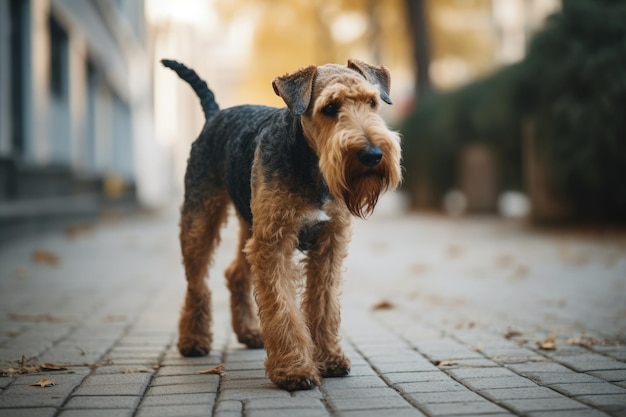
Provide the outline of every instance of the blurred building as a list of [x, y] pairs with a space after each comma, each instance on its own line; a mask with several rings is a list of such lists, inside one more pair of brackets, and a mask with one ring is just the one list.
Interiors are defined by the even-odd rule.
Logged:
[[[217, 14], [212, 1], [184, 0], [171, 1], [155, 0], [146, 0], [146, 18], [153, 37], [154, 65], [154, 95], [155, 133], [158, 143], [168, 151], [174, 180], [178, 190], [182, 190], [184, 173], [192, 142], [198, 137], [205, 120], [198, 98], [188, 83], [181, 80], [174, 72], [160, 64], [160, 59], [174, 59], [195, 70], [214, 92], [219, 106], [223, 108], [244, 103], [246, 99], [237, 95], [242, 79], [242, 74], [246, 72], [246, 63], [252, 30], [252, 24], [247, 20], [237, 19], [233, 22], [223, 21]], [[267, 80], [267, 88], [271, 91], [271, 84]]]
[[47, 216], [97, 210], [102, 201], [137, 197], [148, 206], [162, 200], [163, 187], [150, 180], [152, 173], [161, 171], [152, 124], [152, 61], [144, 15], [143, 0], [0, 0], [0, 221], [4, 224], [25, 217], [42, 218]]
[[529, 43], [533, 35], [544, 26], [546, 17], [561, 9], [561, 0], [491, 0], [492, 17], [494, 34], [496, 41], [495, 62], [500, 65], [521, 61], [524, 57]]
[[428, 0], [427, 4], [431, 55], [429, 74], [436, 90], [453, 90], [480, 78], [487, 76], [503, 66], [519, 62], [524, 58], [528, 45], [534, 34], [543, 27], [546, 17], [558, 11], [561, 6], [561, 0]]

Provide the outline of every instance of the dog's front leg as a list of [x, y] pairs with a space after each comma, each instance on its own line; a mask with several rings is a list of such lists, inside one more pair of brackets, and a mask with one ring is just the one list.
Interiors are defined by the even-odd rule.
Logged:
[[300, 280], [298, 267], [294, 264], [293, 253], [297, 244], [297, 232], [302, 220], [301, 200], [279, 187], [263, 184], [254, 190], [252, 201], [253, 221], [253, 233], [245, 248], [252, 274], [262, 333], [267, 353], [266, 370], [269, 377], [278, 387], [291, 391], [311, 388], [321, 383], [318, 370], [313, 359], [313, 346], [311, 337], [304, 318], [297, 304], [297, 285]]
[[308, 251], [305, 266], [307, 278], [307, 283], [303, 301], [303, 308], [315, 347], [314, 359], [322, 376], [327, 377], [346, 376], [350, 370], [350, 361], [344, 355], [339, 343], [340, 307], [340, 287], [342, 279], [342, 263], [347, 254], [347, 247], [351, 234], [351, 219], [348, 211], [330, 203], [326, 210], [331, 219], [322, 224], [317, 235]]

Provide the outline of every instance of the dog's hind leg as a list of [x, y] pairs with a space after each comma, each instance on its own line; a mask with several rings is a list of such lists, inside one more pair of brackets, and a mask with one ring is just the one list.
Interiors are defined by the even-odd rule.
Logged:
[[239, 244], [237, 248], [237, 253], [235, 258], [225, 272], [228, 287], [231, 293], [231, 316], [232, 326], [238, 338], [238, 341], [245, 344], [250, 348], [259, 348], [263, 347], [263, 342], [258, 321], [256, 305], [252, 295], [252, 287], [250, 266], [247, 260], [243, 249], [246, 243], [252, 235], [250, 225], [238, 216], [239, 222]]
[[220, 240], [220, 228], [226, 219], [228, 205], [230, 200], [225, 190], [216, 189], [200, 203], [197, 199], [186, 198], [181, 211], [180, 234], [180, 242], [187, 282], [187, 290], [184, 305], [179, 324], [179, 333], [178, 348], [183, 356], [204, 356], [210, 352], [212, 337], [211, 328], [211, 293], [205, 281], [213, 253]]

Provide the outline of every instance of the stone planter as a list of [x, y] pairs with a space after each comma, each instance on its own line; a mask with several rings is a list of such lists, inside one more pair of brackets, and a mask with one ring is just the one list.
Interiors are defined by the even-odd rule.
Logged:
[[526, 120], [523, 125], [523, 140], [524, 178], [526, 185], [526, 189], [530, 200], [531, 210], [531, 220], [544, 223], [559, 222], [567, 220], [572, 217], [572, 209], [560, 192], [552, 185], [552, 176], [549, 162], [538, 146], [539, 140], [536, 133], [535, 122], [532, 120]]

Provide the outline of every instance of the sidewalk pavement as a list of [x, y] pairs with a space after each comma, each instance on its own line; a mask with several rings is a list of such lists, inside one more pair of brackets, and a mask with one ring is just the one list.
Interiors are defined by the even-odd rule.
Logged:
[[[0, 417], [150, 416], [388, 416], [626, 416], [626, 232], [538, 231], [517, 223], [490, 218], [452, 220], [434, 215], [399, 215], [388, 198], [369, 222], [357, 221], [346, 270], [343, 300], [343, 345], [353, 364], [350, 377], [326, 379], [318, 389], [290, 393], [274, 388], [263, 372], [264, 350], [247, 350], [237, 343], [229, 327], [228, 296], [222, 273], [234, 255], [236, 235], [232, 221], [222, 233], [223, 241], [215, 259], [210, 284], [214, 292], [214, 349], [207, 358], [181, 358], [175, 348], [177, 321], [185, 287], [177, 240], [177, 211], [173, 209], [160, 214], [105, 220], [95, 225], [81, 225], [59, 233], [18, 240], [0, 250], [0, 369]], [[222, 375], [198, 373], [224, 363]], [[49, 370], [59, 364], [68, 369]]]

